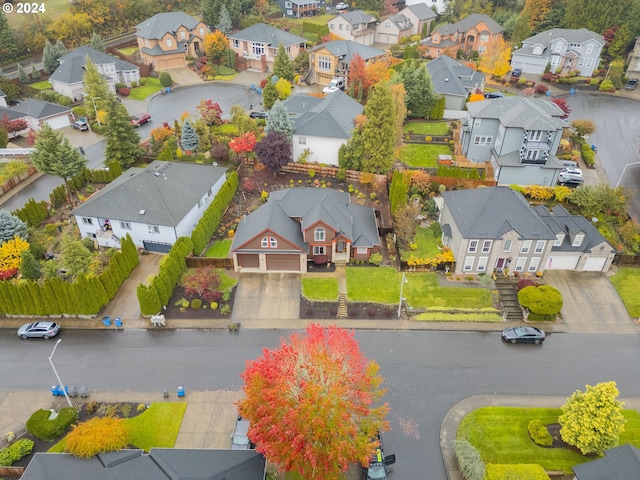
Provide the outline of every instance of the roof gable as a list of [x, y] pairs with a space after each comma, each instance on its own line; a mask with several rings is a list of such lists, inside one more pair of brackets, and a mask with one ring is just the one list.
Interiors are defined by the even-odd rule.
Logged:
[[504, 31], [503, 27], [490, 17], [485, 14], [474, 13], [469, 15], [463, 19], [454, 24], [455, 29], [461, 32], [466, 32], [482, 23], [486, 26], [490, 33], [495, 34]]
[[519, 97], [508, 97], [467, 103], [467, 109], [472, 118], [496, 119], [507, 128], [521, 128], [527, 130], [535, 130], [550, 131], [561, 130], [567, 126], [566, 122], [560, 118], [566, 114], [552, 102], [544, 99]]
[[427, 63], [426, 66], [432, 81], [434, 88], [438, 93], [445, 94], [466, 96], [469, 91], [476, 87], [481, 88], [485, 80], [483, 74], [461, 64], [457, 61], [446, 55], [441, 56]]
[[306, 43], [306, 39], [266, 24], [262, 23], [258, 23], [237, 32], [229, 35], [229, 38], [264, 44], [276, 48], [281, 44], [286, 47], [297, 44], [302, 44]]
[[379, 21], [372, 14], [368, 14], [361, 10], [353, 10], [338, 16], [352, 25], [367, 24]]
[[71, 109], [60, 105], [35, 99], [29, 98], [12, 108], [16, 111], [21, 112], [30, 117], [38, 119], [42, 119], [58, 115], [70, 113]]
[[546, 48], [556, 41], [563, 41], [567, 43], [584, 43], [590, 41], [592, 41], [600, 45], [604, 45], [604, 37], [585, 28], [577, 29], [569, 29], [555, 28], [537, 34], [522, 41], [523, 46], [531, 44], [536, 45], [541, 45]]
[[420, 4], [409, 5], [404, 8], [401, 13], [406, 9], [410, 10], [420, 21], [425, 21], [431, 19], [435, 19], [437, 16], [435, 12], [425, 3], [418, 3]]
[[335, 40], [314, 47], [308, 50], [310, 53], [324, 48], [333, 55], [339, 58], [342, 63], [349, 64], [355, 55], [357, 54], [365, 60], [365, 61], [386, 55], [385, 51], [348, 40]]
[[201, 22], [183, 12], [166, 12], [164, 13], [159, 13], [135, 26], [137, 36], [147, 39], [161, 39], [167, 32], [174, 34], [182, 26], [191, 32]]

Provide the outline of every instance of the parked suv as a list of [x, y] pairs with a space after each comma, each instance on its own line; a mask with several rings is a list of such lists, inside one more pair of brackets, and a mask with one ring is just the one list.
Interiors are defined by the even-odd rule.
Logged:
[[384, 456], [384, 449], [381, 435], [377, 432], [375, 439], [379, 444], [374, 453], [370, 461], [368, 468], [363, 467], [362, 476], [362, 480], [388, 480], [388, 475], [387, 477], [388, 470], [386, 467], [395, 463], [396, 461], [395, 455]]
[[632, 78], [630, 79], [629, 79], [625, 87], [625, 89], [632, 90], [634, 90], [638, 84], [639, 80], [636, 78]]
[[248, 437], [248, 432], [250, 425], [250, 421], [239, 416], [237, 420], [234, 432], [232, 436], [231, 445], [231, 450], [242, 450], [253, 449], [254, 446]]
[[74, 129], [81, 131], [88, 131], [89, 127], [87, 121], [84, 119], [79, 119], [72, 123], [71, 126]]
[[576, 187], [582, 185], [584, 181], [581, 169], [564, 169], [559, 173], [558, 180], [558, 184], [571, 187]]
[[140, 113], [140, 114], [136, 116], [131, 119], [131, 123], [134, 127], [138, 127], [151, 121], [151, 117], [150, 114], [146, 113]]
[[345, 78], [343, 77], [334, 77], [330, 82], [323, 90], [323, 93], [327, 94], [328, 93], [332, 93], [338, 90], [344, 90], [345, 88]]
[[511, 77], [518, 78], [520, 77], [522, 73], [522, 69], [518, 68], [514, 68], [511, 73]]

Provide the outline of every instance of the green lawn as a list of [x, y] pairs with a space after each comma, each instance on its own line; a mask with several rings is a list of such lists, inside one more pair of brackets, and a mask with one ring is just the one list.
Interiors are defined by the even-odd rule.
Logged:
[[449, 125], [445, 122], [409, 122], [404, 124], [403, 128], [403, 132], [407, 133], [411, 130], [414, 134], [437, 135], [447, 135], [449, 132]]
[[219, 289], [222, 292], [230, 292], [234, 286], [238, 283], [237, 279], [229, 276], [226, 274], [224, 269], [218, 269], [217, 274], [218, 272], [220, 282]]
[[48, 80], [44, 80], [42, 81], [33, 83], [29, 85], [31, 87], [39, 90], [43, 90], [52, 89], [52, 86]]
[[240, 133], [236, 125], [229, 123], [230, 124], [225, 124], [217, 126], [212, 126], [211, 129], [212, 133], [220, 135], [236, 135]]
[[633, 317], [640, 317], [640, 295], [637, 293], [640, 292], [640, 269], [632, 267], [620, 267], [617, 273], [611, 277], [611, 281], [627, 309], [630, 316]]
[[406, 144], [401, 148], [400, 155], [400, 160], [408, 166], [419, 167], [436, 167], [438, 155], [442, 154], [451, 155], [451, 150], [449, 146], [445, 145], [417, 144]]
[[228, 238], [223, 240], [215, 242], [214, 244], [209, 247], [205, 254], [205, 257], [220, 258], [227, 258], [229, 254], [230, 247], [232, 243], [232, 238]]
[[303, 296], [310, 300], [321, 301], [336, 301], [338, 294], [338, 280], [334, 278], [321, 277], [323, 278], [302, 278], [302, 292]]
[[150, 95], [156, 92], [160, 91], [161, 87], [159, 80], [155, 78], [151, 77], [146, 77], [146, 84], [132, 89], [128, 98], [135, 100], [142, 101]]
[[436, 273], [406, 273], [407, 282], [404, 286], [403, 296], [407, 298], [407, 304], [415, 308], [430, 308], [437, 307], [455, 309], [471, 308], [476, 309], [488, 308], [492, 307], [492, 297], [491, 293], [488, 289], [482, 288], [440, 287]]
[[401, 274], [393, 268], [389, 267], [381, 267], [377, 268], [369, 267], [347, 267], [346, 272], [347, 282], [348, 300], [358, 302], [374, 302], [386, 304], [397, 304], [399, 300]]
[[132, 56], [140, 49], [136, 46], [131, 46], [133, 47], [129, 47], [119, 48], [118, 51], [124, 55], [128, 56]]
[[[593, 460], [569, 449], [540, 447], [530, 440], [528, 433], [528, 425], [531, 420], [538, 419], [544, 424], [556, 423], [562, 409], [539, 408], [485, 407], [476, 410], [465, 416], [460, 424], [457, 434], [458, 439], [466, 439], [479, 450], [484, 463], [509, 464], [538, 464], [547, 470], [561, 470], [571, 472], [571, 466]], [[620, 444], [631, 443], [640, 447], [640, 414], [633, 410], [624, 410], [626, 421], [625, 431], [620, 438]]]
[[417, 227], [414, 242], [418, 247], [416, 251], [406, 250], [401, 250], [401, 259], [407, 259], [412, 254], [417, 257], [433, 257], [441, 253], [438, 248], [438, 244], [441, 240], [440, 236], [435, 236], [430, 228], [426, 227]]

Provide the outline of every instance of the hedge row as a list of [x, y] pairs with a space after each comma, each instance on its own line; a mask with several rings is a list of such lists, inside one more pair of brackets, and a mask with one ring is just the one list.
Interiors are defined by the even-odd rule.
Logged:
[[444, 177], [456, 178], [477, 179], [481, 179], [477, 168], [461, 168], [457, 166], [446, 166], [440, 165], [437, 169], [437, 176]]
[[36, 228], [41, 225], [41, 223], [49, 217], [49, 213], [47, 205], [45, 201], [36, 202], [33, 198], [30, 198], [23, 208], [13, 211], [12, 215], [16, 216], [26, 223], [29, 227]]
[[0, 466], [11, 466], [15, 462], [23, 458], [31, 453], [34, 445], [33, 441], [29, 439], [21, 439], [0, 450]]
[[121, 250], [114, 253], [107, 268], [98, 276], [92, 276], [80, 275], [72, 284], [56, 277], [47, 279], [42, 282], [24, 280], [19, 282], [6, 281], [0, 282], [0, 312], [9, 315], [59, 316], [64, 314], [73, 315], [94, 315], [114, 297], [119, 288], [139, 262], [137, 250], [131, 238], [128, 234], [121, 242]]
[[191, 234], [191, 240], [193, 243], [193, 251], [197, 256], [204, 250], [218, 226], [224, 213], [235, 194], [239, 183], [237, 171], [229, 173], [227, 179], [213, 201], [206, 210]]
[[485, 480], [486, 467], [479, 452], [471, 443], [464, 439], [455, 441], [455, 450], [460, 470], [466, 480]]
[[181, 237], [176, 240], [169, 252], [162, 260], [159, 266], [159, 272], [151, 281], [149, 285], [139, 284], [137, 288], [137, 295], [141, 310], [142, 315], [154, 315], [160, 312], [163, 306], [167, 304], [180, 277], [186, 268], [186, 264], [185, 257], [192, 254], [193, 248], [193, 243], [189, 237]]
[[72, 424], [76, 423], [78, 416], [78, 411], [72, 407], [64, 407], [59, 412], [56, 418], [49, 420], [51, 414], [50, 410], [41, 409], [34, 412], [27, 421], [26, 426], [28, 432], [42, 440], [50, 442], [54, 440], [66, 432]]
[[582, 143], [581, 149], [582, 157], [586, 165], [590, 166], [594, 166], [595, 164], [595, 153], [588, 144], [584, 143], [583, 145]]
[[[71, 191], [77, 191], [84, 187], [87, 183], [109, 183], [117, 178], [123, 173], [119, 162], [115, 161], [110, 161], [107, 169], [86, 169], [74, 176], [67, 182]], [[67, 194], [65, 185], [60, 185], [54, 188], [50, 195], [50, 204], [56, 209], [66, 201]]]

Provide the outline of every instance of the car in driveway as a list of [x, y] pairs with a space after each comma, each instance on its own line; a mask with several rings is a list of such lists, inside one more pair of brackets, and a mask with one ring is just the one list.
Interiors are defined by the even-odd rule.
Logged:
[[150, 114], [146, 113], [141, 113], [137, 115], [131, 119], [131, 123], [134, 127], [138, 127], [151, 121], [151, 117]]
[[32, 338], [41, 338], [48, 339], [57, 335], [60, 330], [60, 325], [54, 322], [34, 322], [32, 323], [24, 324], [17, 330], [17, 335], [23, 339]]
[[519, 78], [520, 77], [522, 73], [522, 69], [518, 68], [514, 68], [511, 73], [511, 77], [515, 78]]
[[335, 8], [337, 9], [335, 10], [348, 10], [349, 6], [347, 3], [342, 2], [337, 4], [336, 4]]
[[566, 168], [561, 170], [558, 176], [558, 184], [563, 186], [576, 187], [582, 185], [584, 181], [583, 175], [581, 169], [573, 168]]
[[503, 340], [513, 344], [518, 343], [530, 343], [539, 344], [544, 342], [546, 336], [544, 331], [536, 327], [526, 326], [519, 326], [517, 327], [513, 327], [505, 328], [502, 332], [502, 338]]
[[484, 94], [484, 98], [486, 99], [505, 98], [506, 96], [504, 93], [500, 92], [488, 92]]
[[71, 125], [72, 128], [80, 131], [88, 131], [89, 127], [88, 122], [84, 119], [81, 119], [74, 121]]
[[397, 462], [394, 454], [386, 456], [384, 454], [384, 447], [380, 433], [377, 433], [375, 439], [379, 444], [370, 460], [369, 466], [362, 469], [362, 480], [387, 480], [389, 471], [387, 467]]
[[630, 90], [634, 90], [637, 86], [639, 82], [640, 81], [636, 78], [630, 78], [625, 86], [625, 89]]
[[248, 436], [248, 432], [250, 425], [250, 421], [239, 416], [237, 419], [234, 431], [232, 435], [231, 442], [231, 450], [244, 450], [253, 449], [254, 447], [253, 443], [249, 440]]

